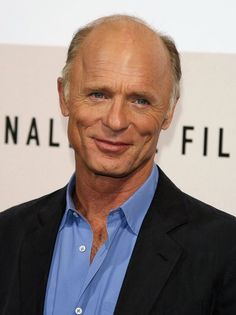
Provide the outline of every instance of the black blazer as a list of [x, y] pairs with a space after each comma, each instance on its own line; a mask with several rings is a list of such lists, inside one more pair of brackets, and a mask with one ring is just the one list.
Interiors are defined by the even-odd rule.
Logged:
[[[159, 184], [152, 203], [142, 225], [125, 277], [115, 310], [115, 315], [236, 315], [236, 218], [211, 207], [183, 193], [160, 171]], [[54, 193], [12, 208], [0, 214], [0, 315], [42, 315], [48, 275], [55, 241], [59, 224], [65, 208], [65, 195], [66, 187]]]

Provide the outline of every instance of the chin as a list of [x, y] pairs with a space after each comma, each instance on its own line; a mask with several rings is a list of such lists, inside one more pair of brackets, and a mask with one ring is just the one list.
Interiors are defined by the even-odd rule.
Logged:
[[106, 165], [103, 165], [99, 166], [92, 166], [90, 169], [95, 175], [100, 176], [108, 177], [113, 178], [124, 178], [129, 176], [135, 169], [131, 168], [127, 168], [116, 166], [117, 165], [111, 166]]
[[95, 172], [97, 171], [93, 172], [98, 176], [108, 177], [113, 178], [124, 178], [129, 176], [131, 174], [126, 172], [122, 172], [106, 171], [99, 171]]

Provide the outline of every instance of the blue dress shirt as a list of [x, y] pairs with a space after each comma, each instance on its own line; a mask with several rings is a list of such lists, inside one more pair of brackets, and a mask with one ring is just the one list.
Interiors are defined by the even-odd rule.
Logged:
[[107, 225], [108, 239], [100, 248], [96, 254], [90, 265], [90, 254], [93, 238], [92, 230], [88, 222], [80, 213], [76, 211], [72, 198], [72, 194], [75, 186], [75, 176], [72, 176], [67, 188], [66, 203], [66, 209], [59, 228], [49, 275], [45, 300], [44, 311], [44, 315], [73, 315], [77, 314], [90, 315], [111, 315], [113, 314], [128, 264], [143, 220], [153, 198], [156, 188], [158, 180], [158, 168], [154, 165], [150, 176], [140, 188], [125, 202], [119, 208], [111, 210], [107, 220]]

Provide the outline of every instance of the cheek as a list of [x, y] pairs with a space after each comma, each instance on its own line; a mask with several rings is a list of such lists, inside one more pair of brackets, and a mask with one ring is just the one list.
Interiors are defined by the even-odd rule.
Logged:
[[95, 124], [95, 123], [98, 119], [98, 115], [97, 115], [95, 110], [85, 104], [76, 104], [72, 106], [70, 113], [71, 124], [79, 130], [82, 128], [87, 128]]
[[161, 128], [164, 118], [164, 116], [160, 114], [160, 115], [155, 114], [155, 115], [152, 113], [146, 113], [143, 117], [139, 117], [139, 120], [138, 118], [135, 125], [136, 127], [136, 129], [141, 137], [145, 137], [147, 141], [151, 139], [152, 137], [154, 140], [159, 137], [158, 136], [160, 132]]

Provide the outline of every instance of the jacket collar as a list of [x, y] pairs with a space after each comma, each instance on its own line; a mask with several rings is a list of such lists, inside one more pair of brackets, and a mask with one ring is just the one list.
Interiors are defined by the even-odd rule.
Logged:
[[141, 227], [130, 261], [117, 303], [114, 315], [122, 315], [126, 314], [133, 315], [140, 314], [145, 315], [149, 314], [153, 305], [157, 300], [174, 267], [180, 258], [183, 250], [179, 244], [170, 235], [172, 231], [187, 223], [187, 215], [184, 204], [183, 194], [164, 174], [160, 169], [160, 175], [158, 187], [151, 205]]
[[30, 223], [29, 231], [25, 237], [23, 242], [21, 251], [20, 272], [21, 300], [22, 310], [22, 314], [32, 314], [39, 315], [43, 314], [44, 299], [45, 297], [47, 282], [54, 246], [61, 218], [65, 209], [65, 195], [66, 187], [56, 192], [41, 198], [36, 201], [30, 210], [36, 214]]

